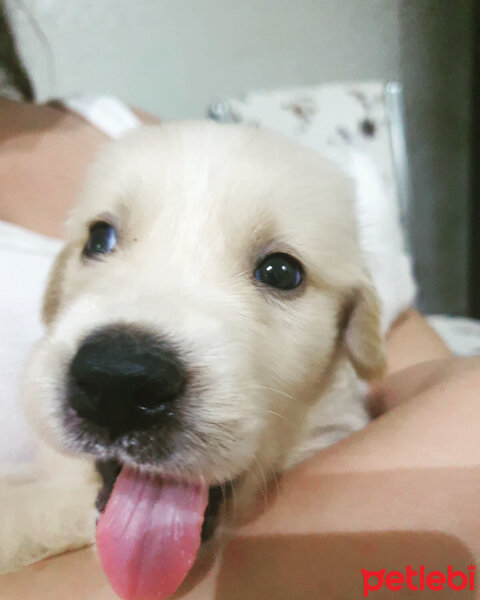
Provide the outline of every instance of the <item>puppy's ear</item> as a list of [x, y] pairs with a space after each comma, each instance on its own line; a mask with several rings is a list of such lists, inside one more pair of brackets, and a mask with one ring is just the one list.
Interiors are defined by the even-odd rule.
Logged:
[[67, 244], [57, 257], [51, 269], [49, 276], [46, 290], [44, 294], [41, 314], [44, 324], [47, 325], [51, 323], [57, 313], [60, 304], [61, 296], [61, 291], [64, 269], [71, 250], [70, 245]]
[[383, 377], [386, 366], [386, 360], [380, 326], [380, 309], [376, 294], [370, 283], [366, 283], [356, 290], [353, 302], [350, 306], [345, 332], [345, 343], [348, 356], [357, 374], [361, 379], [370, 380]]

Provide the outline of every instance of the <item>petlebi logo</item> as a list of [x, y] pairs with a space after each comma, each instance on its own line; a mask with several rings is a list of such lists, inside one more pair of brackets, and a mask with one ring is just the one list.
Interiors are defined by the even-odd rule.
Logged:
[[460, 591], [466, 589], [473, 591], [475, 584], [475, 565], [470, 564], [465, 571], [454, 570], [452, 566], [447, 566], [446, 572], [438, 571], [426, 571], [424, 566], [420, 566], [414, 569], [409, 565], [407, 565], [404, 572], [398, 571], [391, 571], [387, 572], [385, 568], [377, 571], [369, 571], [361, 568], [363, 588], [363, 596], [367, 597], [372, 593], [384, 588], [393, 591], [398, 591], [406, 589], [413, 591], [421, 591], [426, 590], [439, 591], [449, 589], [453, 591]]

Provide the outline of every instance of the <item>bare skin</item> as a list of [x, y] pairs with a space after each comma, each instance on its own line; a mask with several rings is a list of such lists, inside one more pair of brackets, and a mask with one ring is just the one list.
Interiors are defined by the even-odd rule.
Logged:
[[[0, 98], [0, 179], [2, 183], [0, 194], [0, 219], [52, 237], [61, 237], [66, 214], [74, 204], [87, 168], [98, 150], [109, 138], [77, 115], [55, 106], [20, 103]], [[159, 123], [157, 119], [140, 111], [134, 111], [144, 123]]]
[[[373, 386], [372, 400], [376, 413], [385, 413], [365, 428], [283, 476], [278, 489], [269, 495], [268, 505], [255, 520], [239, 529], [224, 553], [211, 566], [199, 565], [176, 596], [188, 600], [333, 599], [362, 597], [360, 569], [403, 569], [409, 564], [443, 571], [448, 563], [464, 571], [469, 563], [480, 559], [478, 498], [480, 494], [480, 447], [478, 443], [479, 411], [480, 359], [455, 359], [417, 311], [407, 311], [393, 326], [387, 340], [389, 375]], [[10, 105], [11, 118], [4, 120], [0, 105], [0, 131], [8, 130], [7, 145], [0, 146], [0, 174], [9, 173], [0, 204], [2, 218], [48, 235], [59, 235], [65, 211], [71, 206], [86, 165], [105, 138], [85, 122], [71, 115], [39, 114], [50, 107], [37, 107], [29, 113]], [[92, 548], [46, 560], [16, 573], [0, 577], [0, 600], [112, 600], [116, 597], [106, 581]], [[61, 164], [65, 170], [61, 181], [50, 181], [47, 176], [52, 164]], [[19, 183], [18, 179], [23, 172], [36, 173], [36, 181]], [[432, 598], [451, 598], [451, 590], [435, 593]], [[383, 590], [372, 598], [389, 598]], [[457, 592], [457, 598], [476, 598]], [[38, 110], [39, 126], [33, 112]]]
[[89, 126], [79, 116], [44, 105], [23, 104], [0, 98], [0, 177], [2, 184], [0, 195], [0, 218], [4, 220], [53, 237], [61, 237], [62, 227], [66, 213], [73, 205], [86, 169], [96, 151], [108, 139], [101, 132]]

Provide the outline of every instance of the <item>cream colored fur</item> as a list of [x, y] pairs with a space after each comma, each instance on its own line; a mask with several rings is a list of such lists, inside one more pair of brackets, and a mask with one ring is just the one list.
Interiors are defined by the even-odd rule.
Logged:
[[37, 464], [25, 471], [0, 476], [0, 525], [1, 533], [0, 554], [0, 575], [12, 571], [51, 555], [90, 544], [93, 540], [96, 513], [94, 504], [100, 483], [99, 478], [90, 462], [64, 457], [41, 443]]
[[[259, 487], [260, 483], [366, 424], [359, 381], [380, 375], [384, 364], [377, 303], [358, 242], [352, 184], [342, 172], [315, 153], [299, 147], [274, 134], [242, 126], [226, 126], [205, 122], [188, 122], [145, 128], [109, 146], [93, 166], [78, 205], [69, 220], [67, 243], [54, 268], [45, 301], [46, 334], [32, 354], [25, 381], [25, 411], [42, 438], [62, 453], [75, 450], [59, 419], [66, 369], [81, 339], [95, 328], [117, 322], [138, 324], [173, 340], [198, 375], [199, 395], [188, 399], [188, 423], [197, 436], [183, 437], [171, 457], [151, 468], [185, 478], [203, 477], [211, 484], [240, 477], [245, 490]], [[1, 543], [0, 568], [6, 571], [63, 549], [89, 543], [93, 538], [92, 506], [98, 485], [92, 471], [77, 475], [78, 458], [64, 458], [74, 466], [67, 477], [51, 464], [29, 485], [5, 487], [11, 522]], [[252, 274], [259, 257], [274, 251], [290, 252], [304, 264], [306, 275], [303, 289], [281, 294], [254, 284]], [[102, 260], [87, 264], [81, 255], [91, 222], [109, 219], [118, 231], [118, 250]]]

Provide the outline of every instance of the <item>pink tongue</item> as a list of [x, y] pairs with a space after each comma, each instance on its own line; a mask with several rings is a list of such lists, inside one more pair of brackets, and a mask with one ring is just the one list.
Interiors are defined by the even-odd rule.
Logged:
[[184, 579], [194, 562], [201, 540], [201, 529], [208, 498], [208, 490], [204, 484], [194, 484], [165, 479], [124, 466], [118, 477], [104, 512], [98, 520], [96, 538], [101, 564], [115, 592], [124, 600], [162, 600], [172, 594]]

